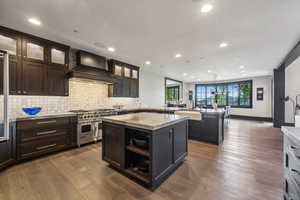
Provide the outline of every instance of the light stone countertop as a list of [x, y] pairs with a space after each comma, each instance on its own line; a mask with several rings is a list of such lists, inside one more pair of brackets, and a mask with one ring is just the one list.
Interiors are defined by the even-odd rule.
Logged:
[[18, 121], [35, 120], [41, 119], [54, 118], [67, 117], [76, 116], [76, 114], [71, 112], [63, 112], [61, 113], [50, 113], [38, 114], [34, 116], [26, 115], [25, 115], [21, 117], [16, 118], [15, 120]]
[[292, 139], [295, 140], [300, 143], [300, 128], [290, 127], [286, 126], [282, 126], [281, 130], [282, 130], [283, 133]]
[[152, 113], [143, 112], [141, 113], [136, 113], [121, 115], [105, 117], [104, 116], [103, 121], [114, 123], [116, 124], [139, 128], [150, 130], [155, 130], [175, 124], [179, 122], [184, 121], [188, 119], [188, 117], [177, 115], [172, 114]]

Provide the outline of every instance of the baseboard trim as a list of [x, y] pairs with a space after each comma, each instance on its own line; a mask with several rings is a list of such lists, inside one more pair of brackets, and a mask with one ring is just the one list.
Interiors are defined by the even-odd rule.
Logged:
[[273, 119], [272, 118], [262, 117], [245, 116], [239, 115], [230, 115], [230, 118], [235, 119], [240, 119], [249, 120], [260, 121], [273, 122]]

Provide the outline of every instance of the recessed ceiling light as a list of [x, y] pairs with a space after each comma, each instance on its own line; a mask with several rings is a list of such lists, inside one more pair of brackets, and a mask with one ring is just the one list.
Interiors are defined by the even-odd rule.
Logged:
[[242, 65], [241, 64], [240, 69], [244, 69], [245, 67], [246, 66]]
[[146, 61], [145, 63], [146, 65], [150, 65], [152, 63], [150, 61]]
[[239, 73], [245, 73], [247, 71], [243, 70]]
[[208, 69], [208, 73], [211, 73], [213, 71], [209, 70]]
[[107, 50], [111, 52], [114, 52], [115, 50], [116, 49], [112, 47], [108, 47]]
[[35, 25], [41, 26], [39, 25], [41, 25], [41, 21], [37, 20], [39, 19], [33, 18], [29, 18], [28, 21], [29, 22]]
[[224, 48], [228, 46], [228, 43], [226, 42], [222, 42], [219, 46], [220, 48]]
[[183, 73], [183, 76], [187, 76], [187, 73]]
[[201, 81], [201, 79], [196, 79], [199, 81]]
[[206, 13], [210, 12], [213, 8], [214, 7], [210, 4], [204, 4], [201, 9], [201, 10], [202, 13]]
[[183, 56], [179, 53], [178, 52], [175, 56], [175, 58], [179, 58]]

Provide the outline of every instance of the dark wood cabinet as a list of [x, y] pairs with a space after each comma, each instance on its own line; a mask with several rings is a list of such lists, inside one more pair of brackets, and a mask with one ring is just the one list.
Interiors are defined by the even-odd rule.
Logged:
[[[188, 137], [187, 128], [187, 122], [181, 122], [181, 123], [174, 125], [174, 127], [172, 131], [173, 135], [173, 162], [175, 162], [175, 163], [179, 160], [184, 156], [186, 155], [188, 143], [187, 145]], [[187, 142], [182, 142], [185, 141]]]
[[220, 113], [216, 112], [217, 113], [211, 112], [203, 112], [202, 114], [201, 112], [202, 118], [202, 120], [188, 120], [189, 127], [188, 134], [189, 139], [201, 141], [210, 143], [218, 145], [222, 144], [222, 143], [224, 139], [224, 113]]
[[[7, 29], [2, 29], [0, 26], [0, 49], [7, 50], [10, 54], [9, 59], [10, 63], [9, 67], [10, 73], [9, 81], [10, 79], [10, 94], [14, 95], [20, 93], [21, 79], [20, 75], [21, 69], [21, 61], [20, 63], [21, 57], [21, 39], [18, 34], [12, 31]], [[3, 57], [0, 57], [0, 94], [3, 94], [3, 60], [4, 62]]]
[[46, 71], [44, 64], [37, 62], [33, 62], [23, 61], [23, 69], [22, 78], [23, 82], [22, 86], [22, 94], [25, 95], [46, 95], [45, 89], [45, 85]]
[[67, 96], [68, 94], [68, 82], [65, 78], [66, 74], [66, 71], [49, 66], [47, 69], [47, 91], [48, 94], [56, 96]]
[[[9, 70], [10, 76], [9, 75], [10, 93], [12, 95], [21, 94], [20, 84], [21, 80], [20, 73], [20, 63], [14, 59], [12, 59], [10, 58], [9, 66]], [[3, 58], [0, 58], [0, 94], [3, 94], [3, 68], [4, 64], [3, 62]]]
[[130, 89], [130, 96], [133, 97], [138, 98], [139, 96], [139, 81], [134, 79], [129, 81], [131, 82]]
[[135, 66], [115, 60], [109, 60], [108, 62], [109, 68], [109, 70], [113, 75], [117, 81], [112, 85], [110, 86], [109, 91], [109, 96], [112, 97], [128, 97], [135, 98], [139, 97], [139, 67]]
[[[10, 94], [17, 95], [36, 95], [59, 96], [68, 96], [68, 79], [66, 76], [69, 64], [69, 51], [70, 47], [51, 41], [47, 40], [24, 33], [16, 31], [0, 26], [0, 49], [8, 50], [13, 55], [10, 55]], [[3, 94], [3, 58], [0, 58], [0, 93]]]
[[158, 177], [163, 174], [166, 169], [173, 164], [173, 138], [172, 127], [167, 127], [156, 131], [154, 138], [153, 136], [153, 141], [152, 145], [154, 146], [153, 153], [153, 157], [155, 158], [153, 161], [153, 177], [157, 178]]
[[17, 121], [16, 141], [17, 154], [17, 158], [19, 161], [40, 156], [45, 154], [62, 150], [72, 147], [76, 147], [76, 117], [61, 117], [57, 118], [49, 118], [45, 119]]
[[114, 124], [104, 123], [103, 126], [103, 140], [102, 138], [103, 145], [102, 143], [103, 147], [102, 155], [103, 159], [107, 161], [113, 165], [117, 167], [121, 167], [124, 168], [125, 162], [125, 130], [123, 126], [119, 126]]
[[131, 80], [129, 78], [125, 78], [123, 79], [123, 83], [122, 88], [123, 92], [122, 96], [125, 97], [132, 97], [130, 96], [131, 94]]
[[[187, 121], [182, 121], [166, 127], [155, 130], [150, 130], [137, 128], [104, 121], [103, 126], [102, 154], [102, 158], [114, 167], [128, 175], [135, 178], [148, 187], [153, 190], [159, 186], [180, 164], [184, 159], [187, 154]], [[140, 141], [140, 145], [144, 143], [143, 147], [136, 146], [135, 141]], [[144, 165], [143, 170], [139, 169], [141, 161]]]

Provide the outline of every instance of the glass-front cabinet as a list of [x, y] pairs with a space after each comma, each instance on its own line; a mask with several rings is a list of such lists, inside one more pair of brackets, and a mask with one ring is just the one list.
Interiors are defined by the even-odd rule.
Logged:
[[[18, 92], [18, 70], [20, 66], [20, 64], [18, 60], [18, 56], [20, 55], [20, 50], [19, 48], [20, 44], [20, 40], [17, 36], [16, 34], [8, 33], [4, 31], [0, 30], [0, 49], [6, 51], [10, 54], [9, 64], [10, 72], [9, 80], [10, 84], [10, 94], [17, 94]], [[3, 74], [4, 58], [0, 56], [0, 94], [3, 94]]]
[[121, 76], [122, 76], [122, 66], [116, 65], [114, 67], [114, 75]]
[[10, 55], [17, 55], [17, 39], [12, 37], [7, 37], [9, 36], [0, 33], [0, 49], [9, 52]]
[[27, 49], [26, 47], [27, 53], [27, 58], [34, 59], [42, 61], [44, 60], [44, 47], [43, 47], [40, 45], [29, 42], [28, 44], [27, 42]]
[[65, 63], [65, 52], [60, 50], [54, 49], [56, 48], [51, 48], [51, 63], [61, 64], [64, 65]]
[[68, 55], [67, 56], [67, 51], [65, 49], [61, 49], [56, 47], [51, 47], [50, 50], [50, 63], [56, 65], [62, 65], [66, 66]]
[[138, 71], [136, 70], [132, 70], [132, 78], [134, 79], [138, 79]]
[[38, 41], [32, 41], [27, 39], [23, 39], [23, 59], [25, 59], [28, 61], [35, 62], [44, 63], [46, 59], [45, 58], [45, 45], [42, 43]]
[[127, 67], [124, 67], [124, 77], [129, 78], [131, 78], [131, 69]]

